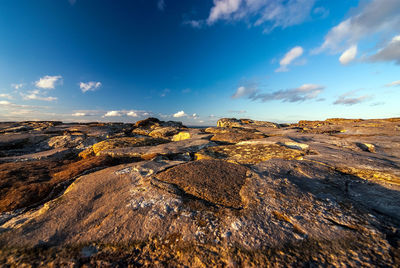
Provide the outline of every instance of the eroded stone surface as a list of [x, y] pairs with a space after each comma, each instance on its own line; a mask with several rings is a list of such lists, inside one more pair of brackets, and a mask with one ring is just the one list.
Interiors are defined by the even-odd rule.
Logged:
[[200, 151], [196, 154], [197, 159], [224, 159], [232, 161], [243, 164], [254, 164], [271, 159], [279, 158], [286, 159], [298, 159], [305, 155], [305, 153], [301, 151], [292, 149], [276, 144], [244, 144], [240, 145], [230, 145], [218, 146], [206, 148]]
[[220, 160], [200, 160], [177, 166], [167, 170], [157, 175], [157, 178], [163, 181], [174, 184], [185, 191], [187, 193], [215, 204], [236, 208], [240, 208], [242, 204], [239, 193], [245, 181], [247, 169], [245, 167]]

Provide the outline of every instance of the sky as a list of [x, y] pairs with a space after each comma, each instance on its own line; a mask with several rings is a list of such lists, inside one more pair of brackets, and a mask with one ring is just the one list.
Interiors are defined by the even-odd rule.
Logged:
[[213, 125], [222, 117], [248, 118], [276, 122], [296, 122], [300, 120], [322, 120], [335, 117], [354, 118], [377, 118], [400, 117], [400, 0], [392, 0], [138, 0], [0, 0], [0, 121], [45, 120], [59, 120], [67, 122], [91, 122], [95, 121], [134, 122], [151, 116], [164, 120], [180, 121], [188, 125]]

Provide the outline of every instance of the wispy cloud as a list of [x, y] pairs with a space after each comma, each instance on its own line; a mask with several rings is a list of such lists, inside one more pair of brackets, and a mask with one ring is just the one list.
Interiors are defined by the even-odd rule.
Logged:
[[166, 7], [165, 0], [158, 0], [157, 4], [157, 8], [161, 11], [163, 11], [165, 8]]
[[102, 83], [100, 82], [91, 81], [89, 82], [80, 82], [79, 86], [83, 93], [85, 93], [89, 91], [94, 91], [101, 87], [102, 85]]
[[255, 85], [249, 85], [247, 86], [242, 86], [238, 87], [236, 91], [231, 97], [233, 99], [237, 99], [245, 97], [250, 97], [257, 93], [258, 91], [257, 86]]
[[396, 80], [398, 81], [394, 81], [390, 83], [385, 85], [387, 87], [400, 86], [400, 80]]
[[170, 94], [170, 89], [166, 88], [161, 92], [160, 97], [165, 97], [169, 92]]
[[339, 59], [340, 63], [344, 65], [346, 65], [353, 61], [355, 58], [357, 54], [357, 45], [354, 45], [352, 46], [343, 52]]
[[241, 98], [245, 97], [249, 99], [254, 101], [259, 100], [265, 102], [275, 100], [280, 100], [283, 102], [301, 102], [309, 100], [316, 99], [319, 95], [324, 89], [325, 87], [321, 85], [313, 84], [304, 84], [297, 88], [282, 90], [275, 91], [271, 93], [260, 93], [258, 89], [254, 88], [247, 88], [242, 86], [238, 88], [232, 98]]
[[12, 85], [10, 86], [16, 90], [18, 90], [22, 88], [25, 84], [21, 83], [16, 83], [18, 84], [10, 84]]
[[186, 117], [187, 115], [183, 110], [181, 111], [179, 111], [174, 114], [173, 113], [173, 117], [177, 118]]
[[62, 78], [62, 76], [48, 76], [48, 75], [41, 78], [37, 81], [36, 80], [35, 84], [37, 88], [46, 89], [54, 89], [56, 85]]
[[310, 14], [316, 0], [293, 0], [289, 1], [281, 0], [272, 1], [260, 0], [214, 0], [212, 7], [206, 20], [191, 21], [190, 24], [194, 27], [199, 27], [205, 24], [212, 25], [219, 21], [244, 21], [250, 25], [248, 26], [259, 26], [263, 27], [265, 33], [267, 33], [278, 27], [284, 28], [304, 22]]
[[47, 96], [42, 92], [39, 90], [32, 90], [34, 91], [29, 91], [28, 94], [21, 93], [22, 98], [25, 100], [36, 100], [47, 101], [52, 102], [50, 101], [55, 101], [59, 98], [55, 97]]
[[348, 92], [347, 92], [338, 97], [338, 99], [332, 104], [337, 105], [345, 105], [349, 106], [361, 103], [371, 99], [371, 96], [367, 95], [357, 96], [359, 97], [354, 97], [354, 95], [356, 91], [350, 91]]
[[[366, 38], [375, 35], [385, 38], [398, 32], [400, 25], [400, 1], [396, 0], [372, 0], [368, 2], [361, 0], [358, 7], [352, 11], [351, 16], [341, 22], [330, 30], [325, 36], [323, 44], [318, 48], [314, 50], [314, 53], [319, 53], [328, 50], [335, 53], [341, 53], [346, 50], [341, 61], [348, 62], [355, 58], [356, 52], [355, 46], [361, 41]], [[370, 58], [370, 61], [395, 61], [399, 64], [399, 48], [393, 44], [385, 49], [378, 51], [378, 53]], [[397, 50], [397, 55], [395, 50]]]
[[5, 93], [1, 93], [0, 95], [0, 99], [1, 98], [9, 99], [10, 100], [14, 98], [9, 94]]
[[279, 72], [285, 72], [289, 70], [288, 67], [293, 61], [302, 55], [304, 51], [302, 47], [298, 46], [296, 46], [286, 53], [284, 57], [281, 59], [279, 68], [274, 71]]
[[237, 114], [244, 114], [248, 112], [245, 110], [229, 110], [228, 113]]

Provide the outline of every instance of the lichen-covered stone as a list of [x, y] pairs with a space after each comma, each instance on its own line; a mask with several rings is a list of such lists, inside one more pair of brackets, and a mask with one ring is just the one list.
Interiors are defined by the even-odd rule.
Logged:
[[186, 131], [182, 131], [184, 132], [179, 132], [179, 133], [174, 135], [172, 139], [172, 141], [180, 141], [188, 139], [192, 138], [191, 137], [190, 133]]
[[104, 150], [111, 149], [128, 147], [132, 147], [145, 146], [155, 145], [168, 142], [168, 140], [158, 138], [140, 137], [125, 137], [123, 138], [118, 138], [105, 140], [101, 142], [97, 143], [93, 145], [93, 153], [96, 155], [100, 152]]
[[160, 127], [162, 128], [157, 128], [148, 133], [149, 136], [156, 138], [169, 138], [169, 137], [174, 135], [178, 133], [179, 131], [179, 129], [172, 127]]
[[304, 152], [297, 150], [292, 149], [276, 144], [246, 144], [244, 145], [230, 145], [218, 146], [206, 148], [196, 153], [196, 159], [224, 159], [235, 162], [243, 164], [253, 164], [272, 159], [301, 159], [305, 154]]

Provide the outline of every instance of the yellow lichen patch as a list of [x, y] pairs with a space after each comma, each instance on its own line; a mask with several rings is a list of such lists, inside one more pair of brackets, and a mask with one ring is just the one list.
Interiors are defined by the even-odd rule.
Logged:
[[192, 138], [191, 137], [190, 133], [186, 131], [182, 131], [184, 132], [179, 132], [179, 133], [173, 136], [172, 140], [175, 141], [180, 141], [188, 139]]
[[89, 157], [94, 155], [93, 147], [90, 147], [86, 149], [78, 154], [78, 156], [82, 158], [83, 159], [85, 159]]
[[366, 169], [362, 169], [351, 167], [338, 167], [337, 170], [343, 173], [350, 174], [358, 177], [365, 180], [374, 181], [382, 181], [398, 185], [400, 185], [400, 177], [396, 176], [396, 175], [385, 172], [373, 170]]
[[105, 140], [101, 142], [97, 143], [92, 146], [94, 154], [98, 155], [98, 153], [104, 150], [111, 149], [129, 147], [148, 146], [155, 145], [168, 142], [168, 140], [158, 138], [140, 137], [126, 137], [122, 138], [117, 138]]
[[255, 164], [264, 161], [272, 159], [301, 159], [303, 155], [306, 155], [303, 151], [292, 149], [282, 146], [275, 144], [245, 144], [243, 145], [232, 145], [218, 146], [206, 148], [197, 153], [196, 154], [196, 159], [225, 159], [231, 162], [234, 162], [242, 164]]

